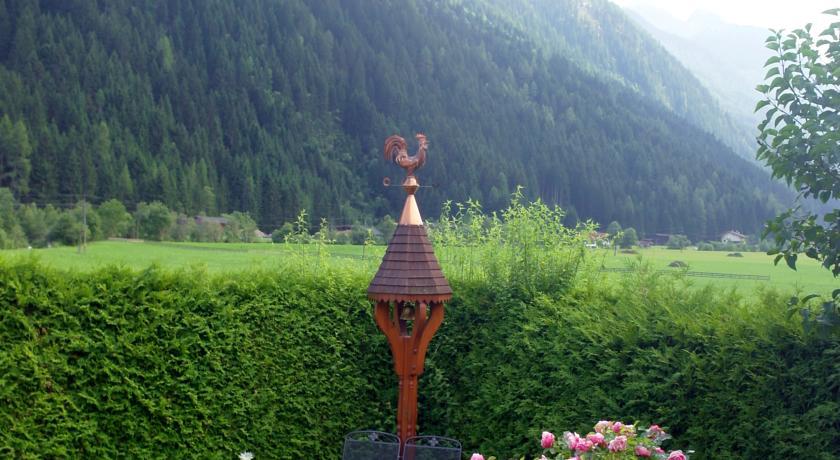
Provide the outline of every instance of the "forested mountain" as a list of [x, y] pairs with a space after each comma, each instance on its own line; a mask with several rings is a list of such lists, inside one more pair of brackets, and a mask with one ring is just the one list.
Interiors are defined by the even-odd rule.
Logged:
[[[382, 177], [402, 174], [382, 161], [382, 141], [388, 134], [424, 131], [430, 139], [428, 166], [417, 174], [425, 185], [421, 198], [425, 215], [433, 216], [443, 200], [477, 199], [491, 210], [504, 204], [515, 186], [524, 185], [528, 193], [600, 221], [616, 220], [644, 231], [672, 231], [704, 236], [728, 228], [754, 231], [787, 194], [756, 167], [735, 156], [726, 145], [644, 93], [584, 69], [561, 52], [545, 46], [486, 0], [338, 0], [146, 1], [0, 0], [0, 187], [9, 185], [21, 201], [69, 203], [84, 194], [96, 202], [115, 197], [129, 203], [159, 200], [185, 213], [247, 211], [266, 229], [275, 228], [305, 207], [312, 215], [348, 221], [398, 211], [403, 192], [381, 187]], [[583, 19], [562, 24], [564, 28], [582, 27]]]
[[761, 28], [731, 24], [710, 13], [697, 12], [684, 21], [673, 17], [662, 11], [640, 5], [629, 11], [630, 16], [698, 77], [720, 103], [723, 109], [730, 113], [740, 130], [749, 133], [753, 139], [757, 133], [757, 126], [762, 117], [752, 112], [761, 95], [754, 88], [764, 81], [764, 63], [771, 55], [771, 51], [763, 46], [770, 31]]
[[[660, 103], [695, 125], [717, 137], [741, 156], [752, 160], [755, 154], [755, 134], [744, 127], [722, 110], [720, 104], [692, 72], [694, 68], [686, 66], [671, 55], [672, 49], [660, 43], [657, 36], [652, 37], [616, 5], [607, 0], [530, 0], [526, 1], [484, 0], [490, 12], [514, 24], [549, 53], [555, 52], [567, 57], [577, 65], [595, 75], [614, 80], [639, 92], [643, 97]], [[719, 40], [710, 40], [716, 46], [734, 46]], [[764, 60], [760, 60], [754, 73], [761, 73]], [[719, 76], [724, 79], [728, 69], [721, 69]], [[755, 106], [754, 102], [743, 110], [750, 111]], [[742, 65], [747, 65], [757, 59], [750, 59]], [[706, 79], [707, 74], [696, 74]]]

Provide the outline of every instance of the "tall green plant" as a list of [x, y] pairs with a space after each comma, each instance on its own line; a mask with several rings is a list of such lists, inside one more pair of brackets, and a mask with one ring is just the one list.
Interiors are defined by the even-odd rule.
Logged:
[[591, 221], [576, 228], [569, 228], [563, 225], [564, 211], [558, 207], [551, 208], [541, 201], [526, 202], [521, 187], [512, 195], [510, 205], [499, 213], [483, 214], [480, 203], [471, 200], [464, 204], [456, 204], [454, 213], [450, 201], [444, 204], [439, 221], [431, 227], [431, 236], [443, 260], [443, 267], [447, 275], [466, 280], [490, 280], [505, 286], [516, 286], [531, 292], [551, 292], [567, 284], [585, 258], [584, 243], [586, 236], [595, 229]]

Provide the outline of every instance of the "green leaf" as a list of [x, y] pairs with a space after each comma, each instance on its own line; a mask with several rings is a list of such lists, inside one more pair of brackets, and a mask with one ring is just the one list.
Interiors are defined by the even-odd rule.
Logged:
[[779, 97], [778, 102], [779, 104], [784, 106], [788, 104], [795, 99], [795, 97], [792, 93], [788, 92], [786, 92]]
[[818, 294], [811, 294], [806, 296], [801, 299], [801, 303], [806, 303], [810, 300], [814, 298], [820, 297], [820, 295]]
[[770, 78], [770, 77], [775, 75], [779, 75], [780, 71], [778, 67], [774, 67], [770, 69], [769, 69], [766, 74], [764, 78], [765, 80]]
[[831, 190], [824, 190], [820, 192], [819, 193], [819, 200], [823, 203], [827, 203], [828, 201], [831, 197]]
[[797, 270], [796, 268], [797, 254], [785, 254], [784, 257], [785, 261], [789, 268], [794, 269], [792, 270]]
[[770, 101], [766, 100], [760, 100], [756, 105], [754, 111], [755, 112], [759, 111], [760, 109], [769, 105], [770, 105]]
[[[796, 45], [797, 40], [796, 36], [792, 36], [792, 37], [787, 39], [782, 42], [783, 49], [787, 50], [789, 49], [793, 49]], [[789, 53], [785, 53], [785, 57], [787, 54]], [[786, 59], [789, 60], [791, 59]]]

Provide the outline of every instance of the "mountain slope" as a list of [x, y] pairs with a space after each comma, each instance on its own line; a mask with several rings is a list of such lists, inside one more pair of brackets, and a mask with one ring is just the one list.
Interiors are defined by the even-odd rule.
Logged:
[[[729, 24], [709, 13], [698, 12], [683, 22], [664, 13], [641, 7], [630, 11], [630, 15], [671, 53], [700, 78], [726, 111], [733, 115], [738, 128], [751, 134], [756, 133], [759, 117], [752, 112], [759, 96], [754, 87], [763, 81], [763, 66], [771, 51], [763, 46], [769, 31], [759, 28]], [[658, 21], [658, 26], [653, 25], [654, 20]]]
[[[129, 202], [158, 199], [186, 213], [249, 210], [269, 230], [292, 218], [302, 206], [315, 216], [346, 220], [398, 211], [401, 192], [381, 187], [382, 176], [400, 174], [381, 160], [381, 142], [388, 134], [424, 130], [431, 140], [429, 165], [419, 173], [422, 181], [435, 187], [421, 191], [424, 214], [433, 216], [442, 200], [476, 198], [492, 210], [503, 205], [515, 185], [525, 185], [526, 192], [600, 221], [618, 220], [643, 231], [679, 231], [705, 236], [730, 227], [753, 231], [787, 195], [761, 171], [737, 157], [721, 142], [635, 91], [591, 75], [557, 53], [542, 53], [535, 39], [502, 17], [476, 15], [480, 3], [439, 1], [337, 0], [315, 2], [256, 0], [233, 3], [218, 1], [136, 2], [117, 0], [99, 6], [91, 2], [0, 0], [0, 98], [0, 115], [25, 126], [32, 146], [29, 180], [6, 183], [25, 199], [52, 203], [85, 194], [97, 201], [115, 196]], [[20, 155], [6, 144], [3, 155]]]
[[[548, 53], [559, 53], [595, 75], [619, 82], [637, 91], [646, 98], [660, 103], [698, 127], [720, 139], [742, 157], [752, 159], [755, 153], [755, 136], [725, 112], [704, 84], [707, 75], [686, 68], [685, 63], [674, 58], [672, 48], [650, 37], [620, 8], [607, 0], [534, 0], [528, 1], [484, 0], [487, 8], [523, 30]], [[756, 69], [761, 72], [762, 61]], [[754, 103], [744, 110], [752, 110]]]

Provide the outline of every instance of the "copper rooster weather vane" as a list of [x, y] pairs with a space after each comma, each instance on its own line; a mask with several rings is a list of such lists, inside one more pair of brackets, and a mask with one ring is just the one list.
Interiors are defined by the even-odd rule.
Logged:
[[417, 414], [418, 378], [423, 372], [426, 351], [433, 336], [443, 321], [444, 303], [452, 297], [452, 291], [441, 270], [430, 243], [414, 196], [420, 185], [413, 172], [424, 165], [428, 143], [425, 135], [419, 132], [415, 137], [420, 145], [416, 155], [409, 157], [406, 142], [402, 137], [394, 135], [387, 138], [384, 147], [385, 161], [392, 161], [406, 170], [407, 176], [401, 185], [407, 195], [399, 222], [378, 270], [368, 289], [368, 297], [375, 302], [375, 319], [378, 326], [387, 337], [394, 360], [394, 369], [399, 379], [399, 395], [397, 419], [397, 430], [402, 444], [417, 433]]

